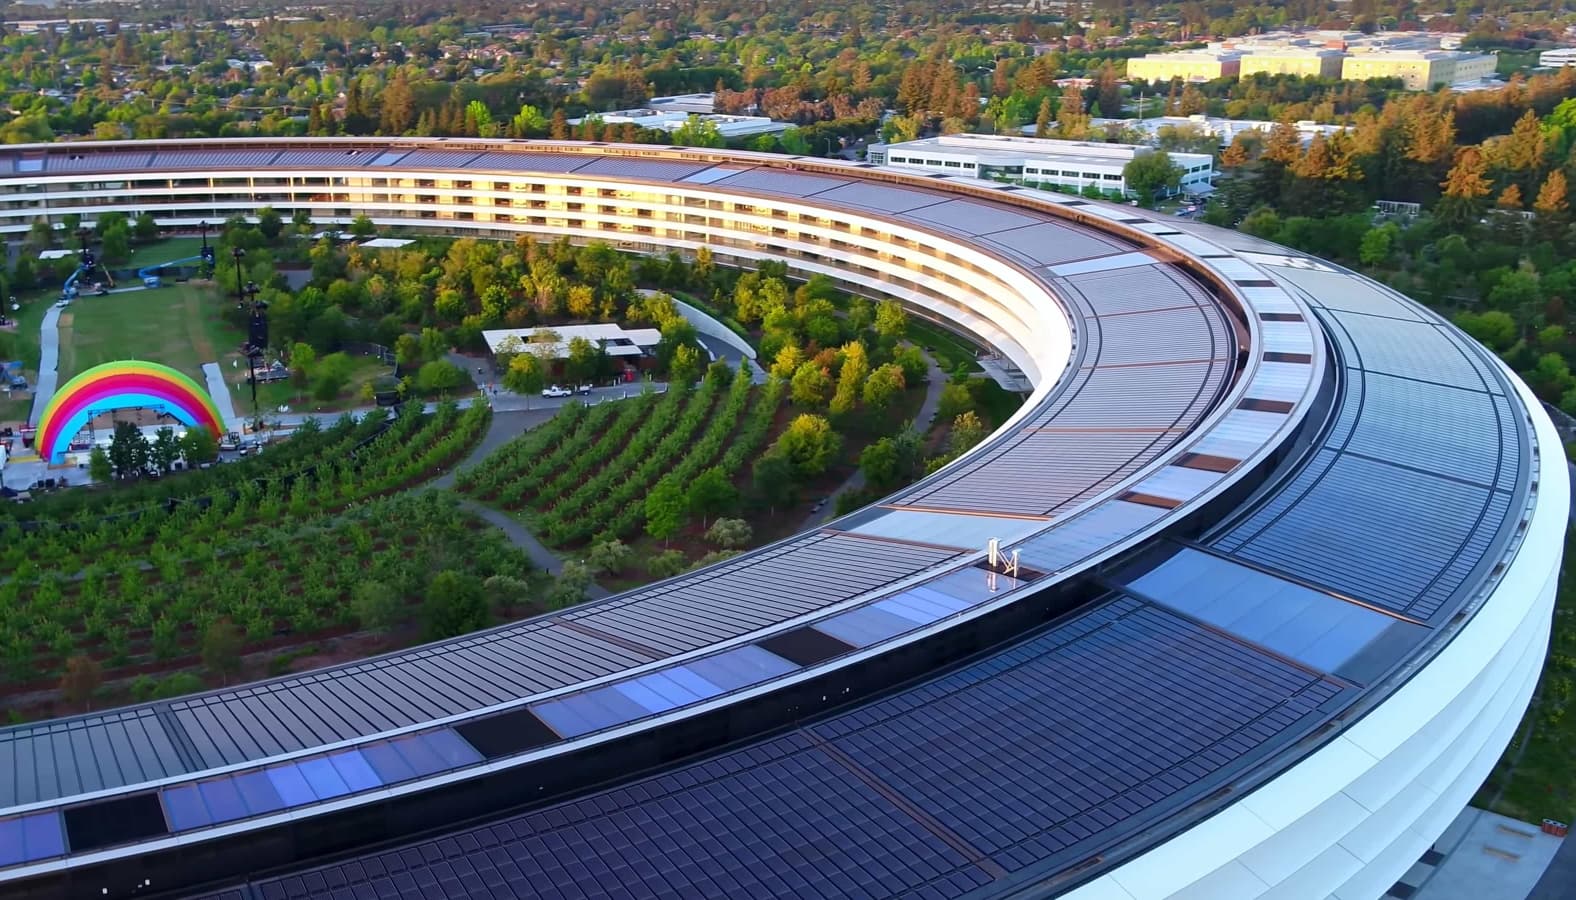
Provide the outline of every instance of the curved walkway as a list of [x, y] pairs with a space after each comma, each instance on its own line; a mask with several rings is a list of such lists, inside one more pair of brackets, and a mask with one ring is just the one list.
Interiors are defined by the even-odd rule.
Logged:
[[59, 336], [58, 323], [62, 308], [52, 306], [46, 313], [42, 321], [40, 337], [40, 361], [36, 379], [32, 410], [28, 421], [30, 426], [37, 426], [42, 414], [58, 387]]
[[[428, 484], [427, 489], [451, 489], [460, 470], [479, 464], [497, 449], [531, 428], [537, 427], [552, 418], [558, 412], [556, 403], [553, 408], [527, 411], [494, 410], [486, 434], [464, 459]], [[462, 508], [501, 530], [513, 543], [530, 557], [534, 565], [556, 577], [562, 572], [563, 560], [553, 551], [544, 545], [521, 523], [509, 515], [465, 497], [460, 497], [459, 502]], [[587, 587], [587, 599], [598, 599], [610, 593], [593, 582]]]

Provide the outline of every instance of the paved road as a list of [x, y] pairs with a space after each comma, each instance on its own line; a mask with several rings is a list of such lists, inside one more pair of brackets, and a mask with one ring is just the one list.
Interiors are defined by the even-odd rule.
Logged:
[[[925, 398], [912, 423], [912, 427], [921, 434], [926, 433], [932, 425], [939, 407], [940, 394], [947, 381], [947, 376], [930, 353], [922, 351], [929, 367]], [[806, 519], [802, 530], [813, 528], [831, 520], [835, 514], [837, 500], [839, 496], [862, 489], [865, 484], [864, 472], [857, 470], [829, 495], [820, 509], [814, 512]]]
[[59, 338], [58, 321], [62, 310], [52, 306], [46, 313], [42, 322], [40, 338], [41, 353], [33, 404], [29, 419], [29, 425], [37, 426], [42, 414], [58, 387]]

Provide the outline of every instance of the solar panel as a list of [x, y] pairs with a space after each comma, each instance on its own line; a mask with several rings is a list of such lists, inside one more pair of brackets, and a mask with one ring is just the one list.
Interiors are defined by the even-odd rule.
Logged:
[[76, 853], [145, 839], [166, 834], [168, 830], [157, 793], [149, 792], [66, 808], [62, 814], [70, 848]]

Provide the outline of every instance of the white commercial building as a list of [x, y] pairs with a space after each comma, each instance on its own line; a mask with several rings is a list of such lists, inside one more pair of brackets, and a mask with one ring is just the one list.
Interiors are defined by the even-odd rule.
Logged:
[[[1159, 151], [1147, 146], [997, 135], [958, 134], [870, 147], [867, 160], [894, 168], [926, 170], [993, 180], [1082, 190], [1092, 186], [1104, 192], [1129, 196], [1130, 190], [1123, 173], [1126, 165], [1139, 156]], [[1208, 193], [1214, 175], [1212, 154], [1170, 153], [1171, 160], [1183, 170], [1179, 193]]]
[[1539, 66], [1548, 67], [1562, 68], [1576, 64], [1576, 48], [1564, 48], [1542, 52], [1539, 56]]
[[671, 133], [686, 124], [692, 116], [714, 124], [723, 138], [739, 138], [782, 133], [791, 126], [787, 123], [777, 122], [767, 117], [709, 114], [700, 114], [678, 110], [668, 111], [642, 108], [594, 114], [583, 118], [570, 120], [570, 124], [577, 125], [590, 118], [609, 124], [632, 123], [642, 128], [663, 130]]
[[544, 326], [532, 328], [484, 330], [481, 335], [494, 355], [500, 352], [518, 352], [528, 344], [534, 352], [551, 359], [568, 358], [570, 341], [582, 338], [601, 348], [603, 352], [612, 357], [637, 357], [650, 354], [661, 340], [661, 332], [655, 328], [625, 329], [611, 322], [597, 324]]
[[[1278, 123], [1270, 120], [1252, 120], [1223, 118], [1196, 114], [1188, 116], [1165, 116], [1135, 119], [1094, 118], [1091, 123], [1096, 127], [1114, 126], [1139, 131], [1151, 139], [1157, 139], [1162, 128], [1195, 129], [1217, 138], [1222, 148], [1229, 146], [1238, 134], [1249, 132], [1269, 133]], [[1294, 124], [1304, 145], [1308, 144], [1317, 133], [1328, 138], [1347, 129], [1344, 125], [1319, 123], [1311, 120], [1297, 120]], [[1033, 126], [1026, 126], [1025, 131], [1032, 131]]]

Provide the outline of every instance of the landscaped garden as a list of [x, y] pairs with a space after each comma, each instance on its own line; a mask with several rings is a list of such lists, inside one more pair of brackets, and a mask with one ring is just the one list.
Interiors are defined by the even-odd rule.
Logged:
[[[95, 486], [36, 494], [29, 504], [0, 504], [0, 706], [25, 719], [180, 693], [364, 656], [582, 601], [594, 578], [605, 589], [633, 587], [795, 532], [836, 493], [840, 508], [917, 477], [980, 438], [981, 382], [967, 371], [971, 352], [953, 343], [935, 355], [959, 364], [938, 384], [921, 344], [941, 340], [923, 331], [911, 336], [900, 308], [842, 296], [822, 278], [793, 286], [780, 266], [743, 273], [714, 268], [704, 253], [696, 260], [628, 257], [599, 244], [494, 243], [424, 237], [406, 248], [376, 251], [299, 239], [312, 225], [263, 216], [259, 223], [230, 222], [214, 239], [218, 264], [214, 279], [77, 299], [61, 317], [61, 378], [103, 361], [133, 356], [162, 362], [200, 379], [203, 363], [220, 363], [242, 415], [251, 410], [239, 346], [247, 326], [228, 286], [238, 278], [232, 249], [244, 250], [239, 276], [268, 304], [271, 331], [266, 363], [278, 359], [286, 373], [258, 388], [260, 408], [363, 409], [334, 421], [309, 419], [259, 454], [208, 466], [214, 447], [118, 427], [107, 450], [91, 456]], [[663, 339], [643, 365], [654, 379], [625, 399], [563, 404], [559, 412], [475, 460], [451, 476], [461, 500], [433, 480], [466, 461], [497, 421], [488, 403], [373, 408], [373, 385], [399, 399], [456, 397], [474, 390], [469, 366], [494, 366], [503, 387], [533, 396], [550, 376], [578, 383], [613, 371], [601, 350], [571, 342], [568, 360], [548, 360], [534, 342], [484, 359], [483, 327], [551, 327], [590, 321], [656, 327]], [[698, 334], [662, 288], [686, 292], [754, 343], [771, 374], [761, 382], [748, 367], [706, 362]], [[505, 511], [567, 560], [558, 579], [547, 577], [504, 534], [468, 511], [478, 503]], [[36, 365], [38, 328], [54, 287], [29, 293], [10, 349]], [[141, 263], [198, 250], [149, 241], [135, 251]], [[941, 415], [906, 428], [938, 391]], [[382, 346], [398, 366], [349, 350]], [[845, 489], [857, 473], [865, 488]]]

